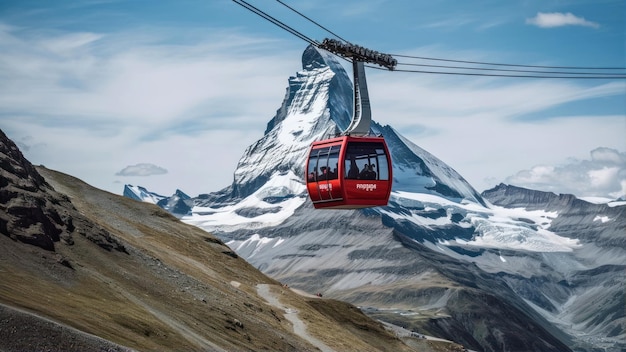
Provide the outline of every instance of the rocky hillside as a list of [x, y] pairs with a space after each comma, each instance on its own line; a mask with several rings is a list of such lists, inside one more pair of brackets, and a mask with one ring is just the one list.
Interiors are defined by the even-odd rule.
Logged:
[[224, 350], [339, 351], [349, 350], [370, 351], [384, 350], [403, 351], [452, 351], [463, 349], [459, 345], [412, 337], [408, 334], [397, 333], [348, 304], [296, 292], [267, 277], [236, 254], [215, 237], [196, 227], [185, 224], [155, 205], [140, 202], [98, 190], [73, 177], [41, 167], [33, 167], [10, 140], [0, 131], [0, 316], [0, 351], [42, 350], [51, 351], [79, 351], [92, 350], [115, 351], [135, 350], [220, 351]]

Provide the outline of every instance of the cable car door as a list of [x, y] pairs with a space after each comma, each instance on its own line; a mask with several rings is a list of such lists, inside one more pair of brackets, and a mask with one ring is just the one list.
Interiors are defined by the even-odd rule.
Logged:
[[319, 203], [342, 200], [342, 191], [339, 173], [339, 155], [342, 144], [338, 144], [329, 146], [314, 146], [310, 152], [307, 169], [307, 186], [309, 194], [313, 203]]

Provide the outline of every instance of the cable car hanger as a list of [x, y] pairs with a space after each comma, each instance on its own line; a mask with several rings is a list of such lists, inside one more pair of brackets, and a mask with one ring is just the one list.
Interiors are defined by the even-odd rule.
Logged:
[[350, 124], [346, 130], [342, 132], [342, 135], [349, 136], [364, 136], [369, 135], [371, 120], [371, 109], [365, 73], [364, 62], [372, 63], [394, 70], [397, 64], [397, 60], [390, 55], [381, 53], [356, 45], [341, 42], [337, 40], [326, 38], [318, 47], [345, 58], [351, 59], [353, 67], [354, 89], [354, 106], [352, 119]]
[[313, 142], [309, 151], [305, 168], [305, 176], [307, 191], [315, 209], [358, 209], [381, 206], [386, 206], [390, 197], [392, 185], [392, 163], [389, 150], [383, 136], [370, 136], [371, 110], [365, 77], [364, 62], [375, 63], [393, 70], [397, 62], [389, 55], [383, 54], [358, 46], [326, 38], [318, 47], [338, 55], [352, 60], [354, 79], [354, 107], [352, 120], [347, 129], [339, 136]]

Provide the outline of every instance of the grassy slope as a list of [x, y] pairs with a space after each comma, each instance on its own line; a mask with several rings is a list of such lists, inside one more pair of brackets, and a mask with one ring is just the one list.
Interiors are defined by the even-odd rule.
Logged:
[[[0, 303], [20, 308], [123, 346], [139, 350], [315, 350], [313, 346], [295, 334], [281, 307], [269, 306], [256, 292], [257, 284], [271, 284], [280, 294], [281, 302], [297, 310], [309, 333], [335, 350], [416, 350], [403, 343], [352, 306], [320, 299], [309, 300], [289, 290], [282, 290], [279, 283], [267, 277], [240, 258], [213, 236], [195, 227], [182, 223], [159, 207], [129, 199], [96, 189], [71, 176], [38, 167], [39, 171], [58, 192], [68, 195], [79, 213], [106, 229], [123, 243], [128, 253], [104, 250], [75, 232], [73, 246], [57, 242], [53, 253], [0, 236]], [[25, 326], [23, 331], [12, 332], [7, 335], [14, 340], [31, 333]]]

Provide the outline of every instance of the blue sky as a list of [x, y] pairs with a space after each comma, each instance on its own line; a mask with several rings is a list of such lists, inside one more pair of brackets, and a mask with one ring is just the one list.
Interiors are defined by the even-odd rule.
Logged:
[[[76, 176], [95, 186], [121, 195], [125, 183], [140, 185], [167, 196], [179, 188], [192, 196], [219, 190], [232, 182], [233, 172], [246, 147], [262, 137], [266, 125], [282, 102], [289, 77], [301, 69], [300, 58], [307, 43], [229, 0], [133, 1], [5, 1], [0, 4], [0, 128], [17, 143], [29, 161]], [[626, 80], [536, 79], [483, 77], [367, 70], [374, 121], [389, 125], [454, 168], [480, 192], [502, 182], [535, 189], [587, 196], [617, 197], [625, 194], [626, 178]], [[626, 67], [626, 1], [582, 1], [538, 0], [516, 1], [310, 0], [282, 1], [350, 42], [386, 53], [442, 59], [541, 66], [618, 67]], [[288, 9], [276, 0], [247, 0], [252, 4], [318, 42], [332, 35]], [[422, 61], [398, 57], [401, 63], [459, 65], [452, 62]]]

